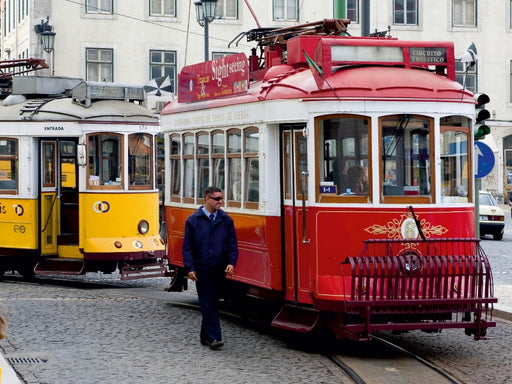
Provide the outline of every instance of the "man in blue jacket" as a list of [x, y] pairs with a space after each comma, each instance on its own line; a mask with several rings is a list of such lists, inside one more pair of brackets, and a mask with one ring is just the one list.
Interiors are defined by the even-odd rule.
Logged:
[[236, 235], [232, 218], [220, 208], [223, 200], [222, 192], [219, 188], [210, 186], [205, 189], [205, 204], [187, 218], [185, 226], [184, 240], [182, 248], [183, 259], [188, 279], [195, 281], [202, 314], [200, 338], [202, 344], [207, 345], [212, 349], [217, 349], [223, 346], [217, 306], [219, 293], [226, 275], [232, 276], [238, 259], [238, 248]]

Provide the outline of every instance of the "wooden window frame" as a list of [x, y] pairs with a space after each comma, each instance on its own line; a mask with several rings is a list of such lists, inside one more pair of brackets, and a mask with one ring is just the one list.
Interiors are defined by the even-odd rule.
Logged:
[[368, 140], [367, 144], [368, 150], [367, 160], [368, 164], [368, 195], [355, 195], [341, 196], [329, 194], [322, 194], [319, 187], [316, 188], [316, 201], [322, 203], [371, 203], [372, 201], [373, 182], [372, 171], [372, 137], [371, 133], [372, 125], [372, 119], [368, 116], [352, 114], [337, 114], [335, 115], [327, 115], [317, 118], [315, 122], [315, 131], [317, 139], [316, 154], [315, 154], [316, 186], [320, 186], [320, 170], [319, 166], [320, 162], [319, 156], [320, 150], [320, 145], [324, 145], [318, 139], [320, 135], [320, 123], [325, 120], [339, 119], [346, 118], [365, 120], [367, 123], [367, 136]]
[[[192, 204], [195, 203], [195, 196], [197, 192], [197, 188], [195, 156], [196, 150], [195, 148], [196, 142], [195, 134], [191, 132], [187, 132], [182, 135], [182, 192], [181, 190], [183, 202]], [[185, 189], [184, 191], [186, 177], [185, 170], [186, 160], [192, 160], [192, 165], [193, 163], [194, 168], [191, 173], [194, 178], [193, 183], [194, 192], [192, 197], [188, 196], [185, 196]], [[186, 144], [185, 146], [187, 137], [191, 137], [193, 138], [192, 142], [194, 146], [192, 153], [185, 153]]]
[[[87, 180], [87, 189], [94, 190], [123, 190], [126, 182], [124, 175], [125, 159], [125, 145], [124, 141], [125, 135], [119, 133], [111, 132], [93, 132], [86, 135], [87, 151], [89, 155], [89, 141], [90, 137], [95, 136], [100, 136], [107, 135], [121, 138], [120, 139], [120, 169], [121, 181], [120, 185], [113, 185], [107, 184], [99, 185], [91, 184], [90, 173], [90, 167], [89, 158], [88, 160], [86, 180]], [[101, 155], [101, 159], [103, 159], [103, 155]], [[103, 144], [104, 140], [100, 143]]]
[[[258, 127], [251, 126], [244, 129], [243, 132], [243, 164], [244, 172], [242, 175], [243, 184], [244, 186], [242, 196], [242, 201], [244, 201], [244, 207], [247, 209], [259, 209], [259, 202], [250, 202], [246, 200], [248, 184], [249, 180], [246, 176], [247, 166], [248, 159], [257, 158], [260, 162], [259, 155], [259, 136], [258, 139], [258, 152], [247, 152], [246, 141], [249, 133], [254, 132], [260, 133]], [[258, 196], [261, 196], [260, 189], [260, 172], [258, 168], [259, 175], [258, 178]]]
[[[473, 152], [470, 143], [471, 136], [471, 131], [470, 127], [449, 126], [445, 125], [440, 125], [440, 136], [445, 132], [454, 131], [463, 133], [467, 135], [467, 144], [468, 178], [468, 199], [467, 203], [472, 203], [474, 199], [471, 192], [473, 189], [473, 178], [470, 174], [473, 166]], [[442, 199], [444, 195], [440, 194], [440, 199]], [[441, 158], [441, 152], [439, 157]], [[443, 171], [441, 168], [441, 172]]]
[[[429, 146], [430, 174], [429, 174], [431, 182], [430, 192], [429, 196], [400, 195], [384, 196], [383, 191], [383, 162], [379, 161], [379, 188], [380, 204], [436, 204], [436, 198], [435, 159], [434, 120], [432, 117], [418, 114], [412, 114], [411, 118], [426, 119], [429, 123]], [[382, 141], [383, 137], [382, 132], [382, 121], [393, 117], [400, 116], [400, 114], [394, 114], [390, 115], [382, 116], [378, 118], [378, 148], [379, 159], [383, 159], [383, 154]]]
[[[225, 166], [227, 176], [226, 179], [226, 189], [232, 188], [231, 177], [231, 163], [230, 159], [238, 158], [240, 162], [241, 172], [240, 180], [241, 184], [241, 197], [240, 201], [229, 200], [229, 191], [226, 190], [225, 196], [227, 205], [231, 207], [240, 208], [242, 207], [244, 185], [243, 184], [244, 165], [242, 159], [242, 147], [244, 143], [243, 140], [243, 133], [242, 129], [238, 128], [233, 128], [226, 131], [226, 168]], [[240, 152], [230, 152], [230, 135], [234, 132], [238, 132], [240, 139]]]
[[[171, 202], [181, 202], [181, 197], [183, 193], [183, 182], [182, 178], [183, 174], [183, 161], [182, 156], [183, 150], [183, 146], [182, 135], [175, 133], [169, 135], [169, 146], [171, 149], [169, 152], [170, 169], [169, 180], [169, 194]], [[179, 188], [178, 195], [173, 194], [173, 183], [174, 177], [173, 172], [174, 168], [173, 165], [173, 161], [178, 161], [179, 173], [179, 183], [178, 181]], [[177, 155], [172, 153], [172, 148], [173, 138], [178, 138], [179, 146]]]

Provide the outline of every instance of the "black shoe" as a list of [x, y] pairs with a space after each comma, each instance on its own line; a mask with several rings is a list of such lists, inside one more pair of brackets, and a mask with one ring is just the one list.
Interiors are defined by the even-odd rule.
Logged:
[[214, 340], [209, 343], [209, 348], [213, 350], [214, 350], [218, 349], [224, 345], [224, 343], [220, 340]]
[[209, 346], [210, 344], [210, 343], [207, 339], [201, 338], [200, 341], [202, 345]]

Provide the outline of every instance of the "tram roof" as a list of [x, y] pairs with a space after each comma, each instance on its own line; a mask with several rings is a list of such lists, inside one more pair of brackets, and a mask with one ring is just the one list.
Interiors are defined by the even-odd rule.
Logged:
[[383, 66], [346, 66], [335, 68], [330, 76], [326, 78], [323, 88], [319, 89], [311, 70], [306, 67], [296, 67], [288, 65], [279, 65], [271, 68], [266, 74], [263, 80], [251, 83], [247, 93], [243, 95], [196, 102], [182, 103], [175, 101], [168, 103], [162, 111], [162, 115], [193, 110], [273, 100], [295, 99], [312, 100], [322, 99], [343, 101], [360, 100], [398, 101], [403, 100], [454, 102], [463, 102], [474, 103], [471, 92], [462, 90], [462, 86], [458, 83], [445, 77], [430, 72], [426, 70]]
[[17, 120], [30, 121], [69, 121], [74, 120], [91, 121], [138, 122], [146, 124], [158, 124], [158, 118], [153, 112], [141, 105], [130, 101], [145, 102], [145, 95], [142, 86], [114, 83], [102, 83], [86, 82], [80, 79], [59, 77], [29, 76], [13, 77], [13, 93], [7, 96], [0, 104], [0, 121], [13, 121]]
[[[242, 69], [249, 69], [254, 61], [254, 55], [248, 59], [243, 53], [185, 67], [180, 74], [178, 99], [167, 104], [162, 111], [162, 115], [201, 109], [281, 99], [322, 100], [337, 100], [341, 101], [362, 100], [396, 101], [405, 100], [474, 103], [472, 94], [455, 81], [453, 42], [419, 41], [402, 41], [392, 38], [355, 38], [343, 36], [303, 36], [291, 37], [286, 43], [286, 56], [279, 48], [274, 51], [266, 49], [266, 68], [251, 72], [252, 82]], [[247, 86], [239, 87], [245, 81], [249, 82]], [[216, 83], [223, 84], [216, 90]], [[286, 58], [288, 63], [280, 64]], [[230, 75], [238, 70], [240, 74]]]
[[15, 100], [12, 105], [9, 98], [3, 101], [5, 104], [0, 105], [0, 121], [97, 121], [142, 122], [145, 124], [151, 123], [158, 124], [158, 118], [149, 110], [143, 106], [118, 100], [99, 100], [91, 103], [90, 107], [86, 108], [73, 102], [71, 97], [27, 99], [23, 97], [15, 96]]

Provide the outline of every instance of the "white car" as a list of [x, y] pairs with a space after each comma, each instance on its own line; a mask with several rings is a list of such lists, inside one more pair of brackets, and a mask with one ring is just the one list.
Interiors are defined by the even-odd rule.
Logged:
[[505, 222], [504, 221], [504, 213], [493, 197], [489, 192], [480, 191], [479, 196], [479, 220], [480, 236], [484, 236], [488, 234], [491, 234], [495, 240], [500, 240], [503, 238]]

